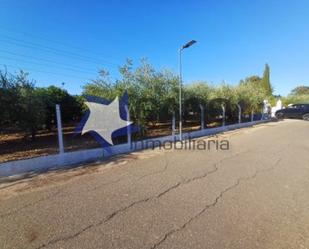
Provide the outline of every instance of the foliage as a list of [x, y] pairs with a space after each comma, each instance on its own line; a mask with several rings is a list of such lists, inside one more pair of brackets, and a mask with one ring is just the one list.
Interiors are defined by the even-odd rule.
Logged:
[[204, 106], [206, 106], [212, 96], [213, 91], [214, 93], [214, 88], [206, 83], [207, 82], [195, 82], [195, 83], [188, 85], [185, 86], [184, 89], [185, 106], [187, 110], [188, 111], [197, 112], [201, 111], [199, 106], [200, 104]]
[[46, 88], [37, 88], [36, 91], [43, 100], [44, 107], [46, 114], [45, 125], [48, 130], [54, 127], [56, 123], [55, 106], [57, 104], [61, 105], [62, 122], [65, 123], [76, 121], [82, 116], [83, 104], [83, 99], [79, 96], [74, 96], [70, 95], [67, 91], [62, 89], [55, 86], [50, 86]]
[[18, 101], [18, 93], [17, 84], [15, 84], [15, 78], [5, 70], [6, 71], [0, 71], [0, 126], [1, 128], [15, 126], [16, 124], [18, 115], [16, 110], [18, 109], [17, 105]]
[[43, 100], [41, 96], [35, 91], [34, 82], [28, 79], [28, 74], [22, 71], [19, 72], [15, 75], [9, 74], [5, 71], [0, 71], [0, 80], [1, 78], [0, 87], [0, 105], [2, 109], [1, 112], [1, 122], [0, 124], [2, 128], [13, 127], [11, 126], [17, 127], [22, 130], [27, 134], [31, 134], [33, 140], [37, 131], [37, 130], [43, 127], [45, 116], [45, 112], [43, 106]]
[[290, 95], [296, 96], [299, 95], [309, 95], [309, 86], [299, 86], [297, 87], [292, 90]]
[[18, 121], [17, 123], [19, 128], [27, 134], [31, 134], [32, 141], [33, 139], [34, 141], [37, 131], [43, 127], [46, 114], [43, 103], [43, 99], [41, 95], [36, 91], [33, 84], [26, 82], [26, 84], [22, 85], [19, 90], [19, 106], [18, 110], [19, 114]]
[[238, 102], [237, 96], [236, 93], [236, 87], [231, 86], [224, 83], [218, 87], [217, 87], [213, 93], [213, 97], [211, 98], [224, 99], [228, 102], [228, 103], [232, 105], [236, 105]]
[[268, 64], [266, 64], [265, 67], [262, 80], [261, 81], [262, 87], [263, 87], [265, 91], [268, 96], [271, 96], [273, 92], [273, 87], [271, 86], [270, 79], [270, 68]]
[[252, 75], [254, 76], [247, 77], [245, 80], [241, 80], [240, 83], [241, 84], [248, 84], [248, 83], [252, 84], [256, 86], [261, 84], [262, 78], [256, 75]]
[[284, 105], [286, 106], [292, 104], [298, 104], [309, 103], [309, 96], [308, 94], [305, 94], [301, 95], [290, 95], [282, 99]]
[[[149, 64], [147, 60], [143, 59], [140, 65], [133, 70], [133, 64], [131, 60], [127, 60], [126, 64], [120, 68], [121, 79], [115, 80], [111, 80], [107, 71], [101, 70], [97, 79], [90, 82], [84, 86], [83, 94], [102, 97], [111, 100], [117, 96], [121, 96], [125, 90], [128, 92], [129, 98], [131, 118], [136, 122], [146, 131], [147, 123], [170, 119], [172, 111], [178, 114], [179, 94], [179, 84], [178, 77], [168, 70], [157, 70]], [[205, 82], [197, 82], [183, 86], [183, 105], [185, 120], [189, 113], [200, 113], [200, 103], [208, 108], [207, 112], [214, 116], [222, 114], [221, 104], [225, 103], [227, 108], [227, 113], [230, 118], [237, 115], [237, 104], [241, 102], [244, 112], [260, 111], [263, 100], [270, 97], [262, 84], [263, 80], [268, 78], [267, 68], [263, 79], [258, 76], [249, 77], [236, 86], [232, 86], [227, 84], [223, 84], [217, 87], [213, 87]]]
[[263, 93], [265, 93], [268, 98], [272, 98], [273, 88], [270, 81], [270, 68], [268, 64], [266, 64], [265, 67], [264, 71], [263, 76], [262, 78], [256, 75], [251, 76], [246, 78], [245, 80], [241, 80], [240, 83], [240, 85], [247, 84], [251, 84], [258, 89], [261, 89], [262, 86], [263, 90], [264, 88]]
[[263, 100], [267, 98], [267, 94], [264, 88], [259, 83], [258, 85], [254, 82], [247, 81], [246, 83], [239, 84], [239, 85], [236, 89], [236, 97], [237, 95], [238, 102], [242, 107], [244, 111], [245, 112], [250, 113], [251, 111], [255, 112], [259, 112], [263, 102]]
[[97, 79], [85, 85], [83, 92], [84, 95], [92, 95], [102, 97], [111, 100], [117, 96], [121, 96], [126, 91], [128, 92], [130, 105], [129, 106], [132, 120], [138, 123], [142, 128], [142, 132], [146, 132], [146, 127], [147, 121], [158, 121], [163, 118], [167, 118], [168, 114], [172, 112], [177, 108], [178, 92], [178, 79], [174, 74], [169, 71], [165, 70], [156, 71], [148, 62], [146, 59], [142, 59], [140, 66], [133, 70], [133, 65], [131, 60], [127, 60], [126, 64], [120, 68], [121, 79], [113, 81], [109, 78], [109, 74], [104, 70], [101, 70]]
[[0, 71], [0, 125], [1, 129], [16, 128], [24, 132], [26, 136], [31, 135], [33, 140], [38, 130], [45, 128], [51, 129], [55, 124], [55, 105], [60, 103], [62, 112], [62, 119], [64, 123], [80, 119], [83, 109], [83, 100], [77, 96], [72, 96], [62, 89], [52, 86], [45, 88], [36, 88], [34, 82], [28, 79], [28, 74], [22, 71], [15, 74], [10, 74], [5, 71]]
[[309, 87], [307, 86], [299, 86], [295, 88], [291, 91], [291, 92], [287, 97], [283, 98], [283, 104], [287, 106], [287, 105], [292, 104], [298, 104], [305, 103], [309, 103]]
[[[84, 104], [84, 95], [89, 95], [101, 97], [111, 101], [117, 96], [122, 96], [127, 90], [129, 98], [129, 107], [132, 120], [141, 127], [141, 136], [147, 132], [148, 122], [153, 123], [170, 120], [173, 112], [178, 114], [179, 102], [179, 77], [169, 70], [156, 70], [146, 59], [142, 59], [139, 66], [134, 67], [132, 60], [127, 60], [125, 64], [119, 68], [120, 75], [119, 79], [112, 79], [106, 70], [100, 70], [97, 77], [83, 86], [83, 96], [72, 96], [66, 90], [53, 86], [37, 88], [33, 81], [28, 80], [28, 75], [22, 71], [15, 74], [10, 74], [5, 71], [0, 71], [0, 127], [17, 127], [34, 138], [37, 131], [44, 128], [52, 129], [56, 125], [55, 114], [55, 104], [61, 104], [62, 119], [65, 124], [78, 121], [87, 108]], [[225, 104], [227, 117], [231, 121], [237, 117], [237, 103], [242, 106], [243, 113], [259, 112], [264, 99], [273, 100], [274, 98], [271, 94], [272, 90], [269, 80], [269, 66], [266, 65], [263, 77], [255, 76], [248, 77], [237, 85], [222, 84], [216, 87], [204, 82], [197, 82], [190, 84], [185, 84], [182, 89], [183, 95], [183, 112], [185, 121], [190, 114], [200, 114], [200, 104], [206, 107], [207, 114], [217, 118], [222, 114], [221, 104]], [[295, 88], [287, 101], [305, 100], [308, 87]]]

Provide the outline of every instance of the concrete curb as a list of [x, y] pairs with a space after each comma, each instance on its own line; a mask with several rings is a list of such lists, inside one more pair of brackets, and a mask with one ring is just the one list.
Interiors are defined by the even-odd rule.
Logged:
[[[13, 161], [0, 164], [0, 179], [8, 177], [44, 171], [62, 169], [74, 165], [105, 159], [112, 156], [126, 153], [136, 151], [143, 149], [147, 149], [147, 146], [151, 147], [157, 143], [163, 143], [166, 141], [174, 141], [179, 139], [178, 135], [172, 136], [168, 136], [143, 140], [142, 141], [134, 142], [132, 147], [128, 144], [123, 144], [112, 146], [108, 148], [103, 148], [84, 150], [83, 151], [69, 152], [61, 154], [45, 156], [22, 160]], [[183, 133], [183, 139], [196, 138], [220, 133], [241, 128], [248, 127], [263, 123], [269, 122], [271, 120], [261, 120], [252, 122], [238, 124], [234, 124], [222, 127], [213, 128], [201, 130], [189, 133]]]

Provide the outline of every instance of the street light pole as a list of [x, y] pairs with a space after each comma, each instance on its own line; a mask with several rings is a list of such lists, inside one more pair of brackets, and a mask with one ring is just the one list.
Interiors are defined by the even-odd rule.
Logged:
[[182, 51], [187, 48], [188, 48], [197, 42], [194, 40], [192, 40], [190, 41], [184, 45], [179, 49], [179, 138], [181, 142], [182, 140]]
[[180, 48], [179, 51], [179, 138], [181, 142], [182, 140], [182, 52], [183, 48]]

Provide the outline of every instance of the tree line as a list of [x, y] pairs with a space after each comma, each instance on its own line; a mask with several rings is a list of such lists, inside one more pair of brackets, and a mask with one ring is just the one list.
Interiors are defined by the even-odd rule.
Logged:
[[[84, 84], [82, 94], [77, 96], [71, 95], [65, 90], [56, 86], [42, 87], [36, 87], [35, 81], [29, 79], [29, 75], [22, 70], [14, 74], [0, 69], [0, 127], [2, 131], [12, 128], [25, 132], [25, 136], [34, 138], [39, 129], [53, 129], [56, 123], [55, 110], [55, 104], [61, 104], [62, 120], [64, 124], [76, 123], [80, 120], [86, 109], [83, 96], [88, 95], [101, 97], [111, 100], [127, 91], [129, 98], [129, 107], [132, 120], [142, 128], [142, 132], [146, 133], [149, 122], [153, 123], [170, 120], [173, 113], [178, 113], [179, 87], [179, 79], [177, 75], [168, 69], [156, 70], [146, 59], [142, 59], [139, 66], [135, 67], [130, 59], [119, 68], [120, 78], [113, 80], [107, 71], [103, 69], [98, 72], [97, 78]], [[232, 120], [237, 118], [237, 103], [241, 106], [245, 115], [254, 112], [260, 112], [264, 99], [267, 99], [274, 104], [276, 98], [273, 94], [273, 88], [270, 82], [270, 68], [266, 64], [263, 76], [252, 76], [240, 81], [236, 86], [223, 83], [217, 86], [202, 81], [183, 85], [183, 104], [184, 108], [183, 115], [184, 120], [189, 120], [191, 115], [200, 113], [200, 105], [204, 106], [208, 119], [220, 115], [222, 103], [227, 106], [227, 117]], [[298, 88], [288, 96], [287, 101], [305, 100], [309, 95], [306, 87]]]
[[[112, 100], [117, 96], [122, 95], [124, 91], [128, 91], [131, 119], [141, 127], [146, 129], [148, 121], [157, 122], [170, 119], [173, 113], [178, 114], [179, 100], [179, 79], [177, 75], [169, 70], [156, 70], [146, 59], [142, 59], [139, 67], [134, 67], [132, 61], [128, 60], [119, 70], [121, 77], [115, 80], [111, 79], [108, 72], [104, 70], [100, 71], [98, 77], [83, 86], [83, 94], [101, 97]], [[243, 109], [243, 113], [260, 112], [264, 99], [273, 99], [272, 93], [273, 89], [270, 82], [270, 78], [269, 66], [266, 65], [263, 77], [255, 76], [249, 77], [241, 81], [238, 85], [220, 84], [218, 87], [203, 81], [183, 85], [183, 109], [184, 121], [188, 119], [190, 114], [200, 112], [200, 105], [204, 106], [209, 117], [221, 114], [221, 104], [225, 104], [227, 108], [228, 117], [232, 119], [236, 119], [237, 104], [240, 104]]]
[[14, 74], [10, 73], [3, 69], [0, 73], [0, 131], [19, 130], [25, 133], [25, 138], [31, 137], [33, 140], [38, 130], [45, 129], [51, 130], [56, 125], [55, 106], [56, 104], [60, 104], [62, 108], [62, 118], [64, 123], [74, 122], [80, 119], [83, 111], [83, 100], [81, 96], [72, 96], [65, 90], [54, 86], [44, 87], [36, 87], [34, 81], [29, 79], [29, 75], [23, 71], [20, 71]]
[[295, 88], [294, 88], [288, 96], [282, 98], [283, 103], [285, 106], [290, 104], [294, 104], [309, 103], [309, 86], [299, 86]]

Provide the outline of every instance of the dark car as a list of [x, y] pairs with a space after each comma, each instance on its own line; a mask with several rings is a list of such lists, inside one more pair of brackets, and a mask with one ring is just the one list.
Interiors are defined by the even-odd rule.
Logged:
[[276, 114], [275, 114], [278, 119], [289, 118], [297, 118], [309, 121], [309, 104], [294, 104], [285, 109], [283, 109], [276, 111]]

